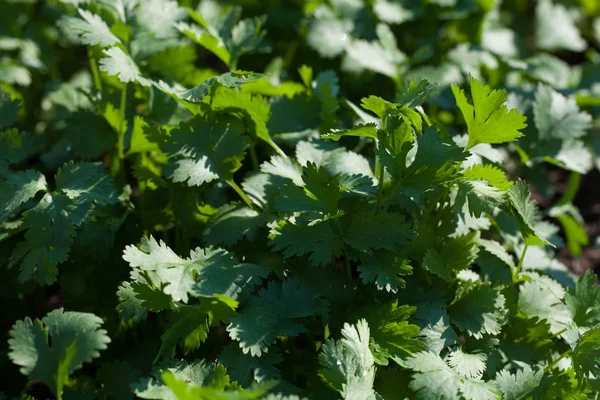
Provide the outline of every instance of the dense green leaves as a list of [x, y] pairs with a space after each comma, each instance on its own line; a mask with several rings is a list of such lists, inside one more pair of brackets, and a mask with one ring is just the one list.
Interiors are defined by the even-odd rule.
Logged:
[[8, 338], [0, 345], [3, 398], [120, 399], [394, 400], [399, 399], [595, 399], [600, 388], [599, 288], [595, 273], [573, 274], [597, 261], [594, 175], [584, 176], [600, 165], [600, 148], [596, 130], [600, 95], [598, 80], [599, 8], [594, 1], [541, 0], [526, 8], [523, 1], [449, 0], [254, 1], [124, 0], [34, 2], [15, 0], [0, 3], [0, 316]]

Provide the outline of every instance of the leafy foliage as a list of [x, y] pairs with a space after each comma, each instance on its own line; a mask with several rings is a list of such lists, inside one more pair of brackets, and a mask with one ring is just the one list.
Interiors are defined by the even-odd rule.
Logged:
[[600, 386], [600, 289], [591, 270], [577, 278], [560, 260], [588, 252], [596, 231], [585, 224], [595, 208], [576, 197], [600, 164], [600, 147], [597, 135], [600, 9], [594, 1], [541, 0], [529, 8], [523, 2], [470, 0], [264, 2], [197, 0], [8, 1], [0, 4], [0, 258], [1, 313], [8, 338], [0, 348], [3, 398], [112, 399], [262, 399], [266, 400], [343, 399], [596, 399]]

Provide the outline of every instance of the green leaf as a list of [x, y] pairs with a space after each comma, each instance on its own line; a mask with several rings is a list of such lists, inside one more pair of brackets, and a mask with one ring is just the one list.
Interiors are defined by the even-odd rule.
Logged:
[[255, 240], [257, 230], [266, 225], [267, 221], [267, 217], [248, 207], [232, 203], [223, 206], [219, 209], [218, 213], [211, 217], [204, 233], [205, 238], [212, 244], [223, 244], [227, 246], [231, 246], [237, 243], [245, 237], [249, 241]]
[[452, 238], [447, 238], [444, 242], [439, 251], [432, 248], [427, 250], [423, 259], [423, 267], [446, 281], [451, 281], [458, 272], [469, 267], [477, 257], [478, 251], [477, 241], [478, 237], [476, 231], [469, 234]]
[[582, 379], [590, 374], [597, 375], [600, 371], [600, 327], [596, 327], [583, 334], [582, 336], [573, 350], [572, 358], [575, 370], [578, 375]]
[[456, 372], [449, 366], [439, 356], [429, 352], [420, 352], [412, 355], [406, 362], [407, 367], [415, 371], [413, 378], [409, 385], [412, 390], [418, 393], [416, 398], [429, 400], [446, 398], [451, 399], [463, 397], [468, 400], [495, 400], [498, 398], [497, 389], [493, 383], [472, 379], [464, 378]]
[[35, 197], [38, 192], [47, 190], [47, 184], [45, 176], [39, 172], [32, 170], [26, 170], [10, 174], [4, 182], [0, 184], [0, 204], [4, 205], [0, 212], [0, 222], [4, 222], [4, 220], [14, 215], [24, 203]]
[[56, 174], [56, 188], [54, 192], [46, 194], [37, 205], [26, 213], [23, 222], [23, 228], [27, 229], [25, 240], [19, 243], [13, 251], [10, 263], [11, 267], [21, 262], [19, 280], [24, 282], [33, 278], [40, 284], [51, 284], [55, 281], [57, 273], [57, 265], [66, 261], [77, 227], [92, 216], [96, 205], [115, 204], [118, 199], [112, 180], [106, 173], [104, 166], [100, 164], [84, 163], [75, 163], [71, 162], [62, 167]]
[[373, 356], [369, 348], [370, 332], [368, 323], [362, 319], [355, 325], [344, 324], [342, 331], [343, 339], [337, 341], [329, 340], [324, 343], [323, 350], [319, 355], [319, 360], [321, 367], [319, 371], [319, 376], [333, 388], [342, 394], [343, 398], [358, 398], [366, 400], [374, 400], [376, 396], [373, 388], [373, 383], [375, 375], [375, 368]]
[[412, 274], [413, 267], [410, 265], [410, 261], [399, 255], [394, 252], [388, 251], [378, 251], [361, 259], [357, 269], [364, 284], [375, 283], [378, 290], [385, 290], [388, 292], [397, 293], [399, 289], [405, 287], [406, 282], [402, 277]]
[[283, 282], [270, 282], [267, 288], [262, 289], [259, 294], [251, 299], [232, 320], [227, 328], [231, 338], [238, 341], [240, 346], [245, 354], [249, 353], [254, 357], [259, 357], [264, 353], [268, 353], [270, 346], [274, 343], [277, 336], [296, 336], [306, 331], [305, 326], [299, 320], [317, 314], [320, 298], [311, 290], [302, 286], [294, 279], [288, 279]]
[[499, 371], [496, 376], [495, 381], [499, 388], [502, 394], [504, 400], [520, 400], [528, 398], [534, 390], [538, 388], [541, 383], [544, 374], [543, 371], [533, 371], [530, 366], [525, 366], [525, 368], [517, 370], [516, 374], [512, 374], [506, 370]]
[[173, 360], [159, 365], [152, 370], [152, 377], [147, 378], [143, 378], [138, 382], [130, 386], [137, 397], [148, 399], [177, 400], [178, 398], [169, 387], [163, 378], [165, 373], [170, 373], [174, 378], [190, 384], [192, 387], [209, 387], [218, 390], [222, 390], [229, 385], [229, 378], [224, 367], [209, 362], [205, 360], [194, 360], [190, 362], [185, 360]]
[[116, 292], [119, 299], [119, 303], [116, 308], [122, 320], [127, 321], [139, 322], [147, 318], [147, 308], [143, 305], [143, 301], [138, 297], [136, 292], [130, 282], [123, 282]]
[[445, 303], [437, 301], [435, 302], [423, 302], [418, 304], [415, 316], [415, 323], [420, 327], [419, 338], [425, 343], [425, 347], [427, 351], [438, 354], [444, 349], [458, 342], [458, 338], [450, 322]]
[[412, 236], [412, 231], [409, 225], [405, 222], [405, 218], [401, 214], [388, 213], [387, 215], [383, 213], [374, 214], [372, 213], [359, 212], [354, 215], [350, 226], [344, 235], [344, 242], [353, 248], [370, 255], [374, 249], [385, 249], [391, 251], [396, 250], [399, 245], [408, 243], [408, 239]]
[[417, 309], [413, 306], [403, 305], [398, 306], [398, 301], [392, 301], [392, 302], [363, 309], [361, 312], [368, 323], [371, 333], [372, 345], [371, 350], [378, 363], [386, 365], [389, 358], [400, 364], [407, 357], [413, 353], [423, 350], [424, 344], [416, 337], [419, 333], [419, 326], [412, 324], [408, 321]]
[[537, 279], [522, 283], [519, 289], [518, 308], [521, 313], [528, 318], [533, 318], [537, 317], [541, 320], [546, 320], [550, 325], [550, 332], [555, 334], [569, 327], [572, 320], [568, 308], [562, 301], [564, 294], [564, 288], [555, 281], [547, 277], [541, 277]]
[[14, 124], [17, 120], [17, 115], [19, 111], [21, 102], [17, 99], [12, 99], [9, 93], [5, 91], [0, 86], [0, 129], [6, 128]]
[[119, 47], [111, 47], [103, 51], [106, 56], [109, 56], [99, 60], [99, 69], [111, 76], [117, 76], [122, 83], [136, 82], [143, 86], [151, 86], [151, 81], [143, 76], [140, 71], [134, 60]]
[[512, 184], [508, 192], [508, 197], [513, 207], [515, 214], [521, 223], [524, 235], [526, 239], [531, 236], [537, 239], [543, 244], [552, 245], [538, 228], [538, 224], [541, 220], [541, 216], [535, 203], [530, 199], [531, 195], [529, 187], [525, 181], [519, 179], [514, 183]]
[[327, 133], [320, 136], [323, 139], [329, 139], [337, 141], [343, 137], [347, 136], [362, 137], [377, 139], [377, 126], [374, 123], [370, 124], [360, 124], [348, 129], [333, 129]]
[[535, 34], [536, 46], [540, 49], [551, 51], [566, 50], [577, 52], [583, 52], [587, 47], [587, 43], [582, 37], [575, 23], [575, 17], [561, 4], [555, 4], [549, 0], [542, 0], [537, 3], [535, 18]]
[[210, 297], [214, 295], [222, 295], [235, 299], [246, 285], [252, 286], [260, 281], [266, 274], [262, 267], [252, 264], [240, 264], [231, 253], [221, 249], [208, 248], [204, 249], [198, 247], [190, 252], [190, 257], [185, 259], [181, 258], [162, 241], [158, 243], [152, 236], [148, 238], [142, 238], [140, 250], [133, 246], [127, 246], [122, 257], [133, 268], [132, 277], [136, 277], [142, 273], [148, 273], [154, 284], [175, 301], [188, 302], [189, 295]]
[[246, 387], [250, 386], [254, 381], [261, 383], [280, 379], [281, 373], [275, 365], [281, 363], [283, 359], [277, 348], [272, 348], [269, 352], [258, 357], [252, 357], [251, 355], [243, 353], [239, 346], [234, 343], [229, 343], [224, 349], [218, 359], [227, 369], [232, 380], [238, 382], [241, 386]]
[[468, 281], [462, 282], [457, 290], [455, 297], [448, 309], [452, 322], [461, 330], [471, 336], [480, 339], [485, 335], [499, 335], [502, 325], [506, 322], [507, 310], [505, 307], [506, 300], [503, 294], [497, 289], [486, 283]]
[[485, 180], [492, 186], [504, 191], [508, 190], [510, 187], [510, 182], [507, 180], [505, 172], [498, 168], [490, 164], [483, 165], [481, 164], [475, 164], [466, 169], [463, 173], [464, 177], [469, 180]]
[[101, 47], [107, 47], [121, 42], [112, 32], [104, 20], [98, 15], [82, 9], [77, 9], [81, 18], [73, 17], [64, 17], [57, 23], [62, 32], [75, 43], [92, 46], [98, 45]]
[[563, 140], [583, 137], [591, 127], [592, 117], [586, 112], [580, 111], [578, 106], [574, 97], [567, 97], [555, 91], [550, 86], [539, 83], [537, 88], [533, 105], [534, 122], [538, 132], [538, 136], [540, 140], [545, 140], [553, 138], [563, 139]]
[[465, 378], [472, 379], [481, 379], [486, 369], [487, 354], [483, 353], [464, 353], [461, 348], [451, 352], [448, 356], [447, 363], [457, 374]]
[[223, 111], [235, 113], [241, 112], [245, 118], [245, 122], [253, 136], [268, 143], [278, 151], [280, 155], [285, 156], [272, 141], [267, 128], [267, 123], [270, 117], [270, 106], [263, 97], [254, 95], [248, 92], [243, 92], [223, 88], [215, 92], [214, 96], [211, 97], [210, 104], [211, 109], [218, 111]]
[[102, 384], [101, 395], [102, 400], [114, 399], [133, 400], [135, 397], [128, 386], [138, 380], [140, 376], [140, 371], [131, 367], [128, 363], [120, 361], [116, 361], [109, 364], [107, 363], [103, 364], [97, 372], [97, 380]]
[[478, 179], [476, 180], [470, 180], [459, 182], [457, 197], [457, 207], [462, 210], [462, 204], [467, 202], [470, 215], [477, 218], [481, 217], [482, 213], [487, 213], [491, 214], [495, 209], [504, 203], [505, 197], [505, 193], [496, 187], [489, 185], [483, 180]]
[[199, 45], [203, 47], [215, 55], [227, 65], [229, 65], [231, 59], [231, 55], [226, 47], [224, 42], [218, 37], [213, 36], [208, 31], [197, 25], [193, 25], [185, 22], [180, 22], [175, 26], [177, 30]]
[[526, 118], [514, 109], [509, 110], [504, 104], [508, 93], [504, 90], [494, 90], [471, 77], [470, 82], [473, 105], [469, 103], [463, 90], [453, 83], [451, 87], [459, 107], [467, 124], [469, 135], [468, 143], [466, 149], [468, 150], [480, 143], [487, 143], [492, 144], [510, 142], [524, 135], [518, 130], [526, 128]]
[[407, 107], [412, 108], [419, 106], [425, 102], [438, 88], [438, 83], [431, 83], [424, 79], [420, 80], [411, 80], [406, 89], [397, 95], [396, 99], [396, 103]]
[[235, 71], [209, 78], [199, 85], [191, 89], [182, 92], [175, 95], [183, 100], [193, 103], [200, 103], [204, 97], [208, 95], [210, 90], [220, 85], [230, 88], [236, 89], [242, 87], [244, 84], [256, 81], [262, 78], [262, 74], [244, 71]]
[[583, 276], [579, 277], [574, 288], [569, 288], [565, 296], [565, 301], [569, 311], [575, 323], [580, 327], [593, 327], [600, 323], [600, 286], [596, 285], [597, 275], [588, 269]]
[[317, 213], [327, 217], [338, 213], [338, 203], [342, 197], [342, 193], [338, 179], [329, 177], [323, 168], [320, 168], [315, 164], [309, 161], [306, 166], [302, 168], [302, 179], [304, 183], [303, 188], [290, 184], [285, 184], [281, 190], [281, 194], [275, 199], [275, 205], [278, 210], [286, 212], [298, 212]]
[[309, 254], [309, 259], [313, 266], [325, 266], [329, 264], [333, 261], [333, 257], [339, 257], [344, 247], [344, 243], [341, 236], [332, 228], [331, 223], [327, 221], [315, 224], [309, 224], [305, 221], [299, 221], [297, 219], [296, 223], [287, 222], [278, 230], [272, 230], [270, 237], [272, 241], [273, 250], [278, 251], [283, 251], [283, 256], [287, 258]]
[[219, 321], [224, 323], [228, 323], [235, 312], [237, 306], [237, 302], [230, 300], [224, 303], [218, 299], [202, 299], [200, 306], [183, 306], [179, 308], [179, 312], [169, 327], [161, 337], [162, 343], [158, 353], [157, 357], [164, 354], [170, 354], [179, 343], [186, 355], [192, 351], [196, 350], [200, 347], [201, 343], [205, 342], [208, 336], [209, 325]]
[[33, 321], [29, 318], [16, 322], [10, 333], [9, 345], [10, 349], [9, 358], [16, 364], [21, 367], [20, 371], [31, 380], [40, 380], [47, 384], [55, 395], [60, 399], [70, 374], [81, 368], [82, 364], [100, 356], [99, 350], [106, 349], [110, 340], [105, 331], [99, 328], [103, 321], [93, 314], [76, 312], [63, 312], [63, 309], [57, 309], [47, 314], [41, 321], [37, 319]]
[[179, 124], [179, 128], [172, 130], [169, 136], [164, 137], [161, 148], [164, 152], [171, 155], [168, 165], [165, 169], [165, 176], [176, 182], [185, 182], [190, 186], [199, 186], [217, 179], [225, 181], [233, 178], [233, 174], [241, 167], [245, 154], [245, 150], [249, 144], [247, 138], [242, 134], [243, 130], [236, 121], [229, 121], [223, 118], [218, 121], [208, 119], [197, 115], [192, 121]]

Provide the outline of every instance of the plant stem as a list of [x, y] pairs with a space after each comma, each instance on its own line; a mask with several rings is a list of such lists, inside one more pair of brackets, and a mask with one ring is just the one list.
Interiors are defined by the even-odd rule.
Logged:
[[571, 354], [571, 350], [568, 350], [562, 354], [555, 360], [544, 369], [545, 374], [546, 373], [552, 370], [562, 359]]
[[518, 279], [521, 272], [524, 259], [525, 255], [529, 245], [527, 244], [525, 244], [525, 246], [522, 251], [517, 267], [515, 274], [515, 275], [513, 278], [513, 283], [517, 282]]
[[122, 159], [124, 158], [124, 145], [123, 147], [124, 132], [123, 132], [126, 120], [126, 110], [127, 92], [128, 86], [126, 82], [121, 94], [120, 105], [119, 109], [121, 117], [118, 134], [118, 141], [117, 145], [119, 158]]
[[379, 187], [377, 195], [377, 201], [376, 208], [377, 212], [379, 212], [381, 208], [383, 193], [384, 175], [385, 171], [385, 167], [382, 165], [380, 165], [379, 178]]
[[283, 151], [273, 140], [269, 138], [266, 142], [282, 157], [285, 159], [289, 158], [288, 157]]
[[231, 188], [235, 190], [237, 194], [241, 197], [245, 204], [250, 208], [254, 210], [255, 209], [254, 205], [249, 198], [241, 188], [232, 180], [227, 180], [226, 182]]
[[250, 145], [250, 153], [253, 169], [253, 170], [258, 171], [259, 169], [259, 165], [257, 156], [256, 152], [255, 147], [253, 144], [251, 147]]
[[95, 89], [101, 92], [102, 90], [102, 85], [100, 77], [100, 75], [97, 63], [95, 58], [92, 53], [92, 49], [88, 48], [88, 56], [90, 67], [92, 73]]

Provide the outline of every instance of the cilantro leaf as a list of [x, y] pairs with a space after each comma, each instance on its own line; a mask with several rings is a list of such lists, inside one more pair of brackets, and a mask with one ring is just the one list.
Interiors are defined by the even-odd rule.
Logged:
[[260, 355], [262, 357], [254, 357], [243, 353], [241, 349], [234, 343], [229, 343], [223, 350], [218, 359], [227, 369], [230, 377], [244, 387], [248, 387], [255, 381], [259, 383], [268, 382], [269, 380], [280, 379], [281, 373], [275, 365], [280, 363], [284, 360], [276, 348], [271, 349], [268, 353]]
[[424, 344], [427, 351], [438, 354], [444, 349], [458, 342], [458, 336], [451, 325], [449, 316], [447, 312], [445, 303], [437, 302], [424, 302], [418, 303], [417, 309], [415, 315], [415, 322], [420, 328], [419, 337]]
[[447, 363], [456, 373], [465, 378], [472, 379], [481, 379], [486, 369], [486, 365], [487, 357], [485, 353], [464, 353], [461, 348], [456, 350], [451, 352], [448, 356]]
[[27, 230], [24, 241], [20, 242], [13, 251], [11, 258], [10, 265], [21, 263], [19, 280], [23, 282], [33, 278], [40, 284], [51, 284], [55, 281], [57, 273], [57, 265], [65, 261], [71, 248], [77, 227], [90, 218], [96, 205], [115, 204], [118, 199], [112, 180], [106, 173], [103, 165], [88, 163], [75, 163], [71, 162], [62, 167], [56, 175], [56, 189], [51, 193], [46, 193], [39, 203], [25, 213], [22, 226]]
[[402, 277], [412, 273], [413, 268], [410, 264], [410, 261], [402, 257], [391, 251], [377, 251], [372, 254], [362, 258], [357, 268], [360, 274], [362, 281], [366, 284], [374, 282], [378, 290], [385, 290], [388, 292], [397, 293], [400, 287], [404, 289], [406, 282]]
[[172, 156], [165, 170], [165, 175], [175, 182], [186, 182], [190, 186], [199, 186], [217, 179], [226, 180], [232, 179], [235, 172], [241, 167], [245, 154], [245, 150], [249, 144], [247, 138], [243, 136], [241, 127], [236, 122], [222, 119], [218, 122], [209, 120], [205, 117], [197, 116], [189, 122], [182, 123], [167, 136], [162, 138], [161, 149]]
[[198, 103], [202, 101], [204, 97], [208, 95], [210, 90], [221, 85], [228, 88], [232, 88], [236, 89], [241, 87], [245, 84], [261, 79], [264, 75], [245, 71], [236, 71], [222, 74], [208, 79], [199, 85], [195, 87], [177, 94], [179, 98], [192, 103]]
[[423, 350], [423, 344], [418, 338], [419, 329], [417, 325], [412, 324], [407, 320], [416, 312], [416, 307], [405, 305], [398, 306], [398, 300], [385, 304], [360, 310], [370, 327], [372, 343], [371, 351], [377, 363], [387, 365], [387, 359], [391, 359], [400, 364], [408, 356], [413, 353]]
[[110, 340], [105, 330], [99, 328], [103, 321], [93, 314], [77, 312], [65, 312], [60, 308], [49, 313], [41, 320], [33, 321], [29, 318], [16, 322], [10, 333], [9, 345], [10, 349], [9, 356], [12, 361], [21, 367], [21, 372], [32, 380], [40, 380], [47, 384], [52, 391], [58, 398], [62, 398], [63, 390], [71, 374], [82, 367], [82, 364], [100, 356], [99, 351], [106, 349]]
[[301, 324], [300, 319], [315, 315], [318, 311], [319, 297], [309, 289], [302, 286], [294, 279], [288, 279], [283, 282], [270, 282], [267, 288], [262, 289], [257, 297], [252, 297], [248, 304], [233, 318], [227, 329], [232, 339], [239, 341], [239, 345], [246, 355], [249, 351], [253, 358], [269, 351], [269, 347], [274, 343], [277, 336], [296, 336], [303, 332], [307, 329]]
[[59, 26], [64, 33], [75, 42], [80, 44], [93, 46], [98, 45], [101, 47], [107, 47], [122, 42], [112, 33], [104, 20], [98, 15], [82, 9], [77, 10], [82, 19], [75, 17], [65, 17], [58, 22]]
[[550, 332], [557, 333], [568, 327], [572, 320], [568, 309], [562, 301], [564, 294], [564, 290], [560, 284], [547, 277], [541, 277], [537, 279], [522, 283], [519, 289], [518, 306], [519, 311], [528, 318], [532, 318], [536, 317], [542, 320], [546, 320], [550, 325]]
[[368, 400], [374, 400], [376, 397], [373, 387], [375, 372], [374, 359], [369, 347], [370, 333], [368, 323], [364, 320], [359, 320], [356, 325], [344, 324], [342, 331], [343, 340], [338, 341], [328, 340], [323, 346], [323, 350], [319, 355], [320, 365], [319, 376], [333, 388], [342, 394], [344, 398], [357, 398]]
[[171, 373], [174, 378], [190, 383], [191, 385], [199, 387], [204, 386], [213, 388], [218, 390], [222, 390], [229, 385], [229, 378], [224, 367], [202, 360], [194, 360], [190, 362], [183, 360], [173, 360], [160, 364], [153, 369], [151, 377], [141, 379], [137, 383], [130, 385], [136, 396], [145, 399], [156, 399], [177, 400], [177, 398], [169, 388], [163, 378], [165, 372]]
[[518, 130], [526, 128], [526, 118], [514, 109], [509, 110], [504, 104], [508, 93], [504, 90], [494, 90], [471, 77], [470, 82], [473, 105], [469, 103], [464, 92], [455, 83], [451, 86], [458, 106], [462, 113], [468, 127], [469, 137], [466, 149], [468, 150], [480, 143], [502, 143], [512, 141], [524, 135]]
[[478, 238], [476, 232], [472, 233], [445, 240], [439, 251], [433, 248], [427, 249], [423, 260], [423, 267], [446, 281], [451, 281], [456, 273], [470, 266], [476, 258], [478, 253], [477, 240]]
[[465, 332], [470, 336], [480, 339], [486, 334], [493, 335], [499, 335], [502, 325], [506, 322], [507, 310], [505, 306], [506, 300], [503, 294], [497, 289], [486, 283], [467, 281], [469, 282], [462, 282], [456, 293], [455, 298], [448, 307], [448, 309], [452, 322], [460, 329]]
[[516, 215], [522, 223], [522, 224], [526, 239], [531, 236], [539, 241], [543, 244], [552, 244], [547, 241], [542, 232], [538, 228], [538, 224], [541, 220], [541, 216], [535, 203], [530, 199], [531, 195], [529, 187], [527, 183], [520, 179], [513, 183], [508, 192], [508, 197], [512, 205]]
[[158, 243], [152, 236], [142, 238], [140, 249], [130, 245], [124, 250], [123, 259], [128, 262], [133, 269], [132, 278], [139, 279], [140, 274], [147, 274], [153, 284], [175, 301], [188, 302], [189, 295], [210, 297], [214, 295], [222, 295], [235, 299], [246, 285], [254, 285], [267, 273], [259, 266], [252, 264], [240, 264], [231, 253], [224, 250], [210, 247], [205, 249], [198, 247], [190, 252], [190, 257], [185, 259], [180, 257], [162, 241]]
[[0, 209], [0, 222], [3, 222], [6, 218], [14, 215], [18, 210], [22, 204], [35, 197], [38, 192], [47, 190], [47, 184], [45, 176], [39, 172], [32, 170], [24, 170], [9, 175], [4, 183], [0, 183], [0, 204], [4, 204], [3, 209]]
[[574, 98], [568, 98], [557, 92], [547, 85], [539, 84], [535, 94], [535, 100], [533, 103], [534, 123], [538, 131], [539, 140], [544, 140], [555, 138], [566, 140], [566, 139], [579, 138], [585, 135], [587, 130], [591, 128], [592, 117], [588, 113], [580, 111]]
[[111, 47], [103, 51], [107, 57], [100, 59], [99, 64], [100, 64], [99, 69], [111, 76], [117, 76], [122, 83], [136, 82], [143, 86], [151, 86], [151, 81], [143, 76], [140, 71], [134, 60], [119, 47]]
[[9, 93], [7, 93], [4, 89], [0, 88], [0, 129], [3, 129], [9, 127], [17, 121], [17, 114], [19, 110], [20, 106], [20, 101], [16, 99], [12, 99]]
[[421, 352], [413, 354], [406, 362], [407, 367], [415, 371], [413, 378], [409, 385], [411, 389], [418, 393], [416, 399], [425, 399], [458, 398], [462, 395], [465, 399], [469, 400], [486, 399], [493, 400], [497, 399], [497, 389], [493, 383], [472, 379], [464, 378], [452, 369], [443, 359], [431, 352]]
[[597, 276], [591, 270], [587, 270], [584, 275], [579, 278], [576, 283], [574, 288], [569, 288], [565, 296], [565, 302], [574, 321], [579, 327], [592, 327], [600, 322], [600, 286], [596, 285]]
[[342, 137], [346, 136], [365, 137], [370, 138], [377, 139], [377, 127], [373, 122], [368, 124], [360, 124], [348, 129], [332, 129], [327, 133], [320, 136], [324, 139], [330, 139], [336, 141], [340, 140]]
[[574, 18], [562, 4], [555, 4], [550, 0], [542, 0], [537, 3], [535, 18], [535, 32], [536, 46], [541, 49], [553, 51], [558, 50], [568, 50], [578, 52], [584, 51], [587, 47], [587, 43], [582, 37], [575, 24]]
[[360, 212], [353, 216], [351, 225], [344, 234], [344, 242], [353, 248], [362, 252], [369, 254], [375, 249], [385, 249], [393, 251], [401, 244], [406, 244], [412, 233], [409, 225], [405, 223], [404, 217], [399, 214], [390, 213], [386, 215], [382, 213], [377, 214]]
[[517, 370], [516, 374], [512, 374], [506, 370], [499, 371], [495, 380], [503, 396], [503, 399], [510, 400], [518, 400], [527, 398], [540, 384], [544, 375], [543, 371], [536, 371], [527, 366], [525, 368]]
[[297, 218], [295, 223], [287, 222], [281, 227], [275, 230], [271, 230], [271, 235], [273, 250], [278, 251], [282, 251], [285, 258], [310, 254], [309, 259], [314, 266], [324, 266], [332, 262], [332, 257], [340, 257], [344, 244], [342, 237], [336, 232], [329, 221], [314, 224], [310, 224], [306, 221]]
[[600, 370], [600, 327], [595, 327], [582, 335], [574, 349], [572, 357], [576, 373], [583, 377], [587, 376], [589, 374], [597, 375]]

